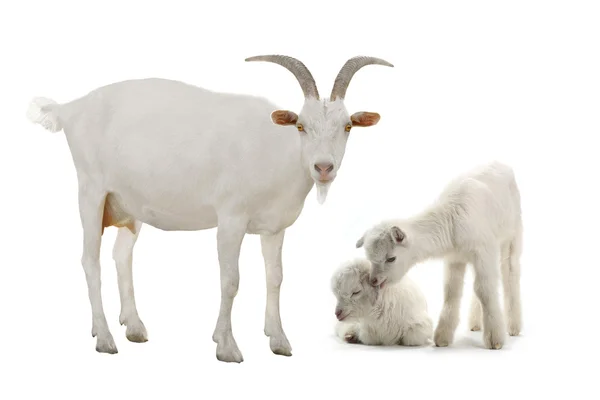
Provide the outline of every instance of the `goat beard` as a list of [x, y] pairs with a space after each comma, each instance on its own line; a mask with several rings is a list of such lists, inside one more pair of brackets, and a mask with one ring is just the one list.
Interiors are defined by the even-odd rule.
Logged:
[[322, 184], [323, 183], [318, 183], [316, 184], [317, 192], [317, 200], [320, 205], [324, 204], [326, 200], [329, 189], [329, 188], [331, 184], [329, 181], [328, 183]]

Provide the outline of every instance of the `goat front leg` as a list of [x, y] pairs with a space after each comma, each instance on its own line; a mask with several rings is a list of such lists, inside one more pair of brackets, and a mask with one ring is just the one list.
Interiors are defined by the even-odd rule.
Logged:
[[266, 278], [267, 301], [266, 305], [264, 333], [270, 338], [270, 347], [273, 353], [286, 356], [291, 356], [292, 349], [290, 344], [283, 329], [280, 314], [280, 288], [283, 280], [282, 265], [282, 249], [285, 230], [283, 230], [274, 235], [261, 235], [261, 244], [262, 252], [265, 264]]
[[142, 225], [141, 221], [136, 221], [134, 227], [135, 234], [126, 227], [119, 228], [113, 251], [113, 258], [116, 264], [121, 305], [121, 309], [119, 321], [122, 325], [126, 325], [126, 336], [129, 341], [140, 343], [146, 342], [148, 338], [146, 329], [138, 314], [135, 299], [132, 274], [132, 264], [133, 250]]
[[340, 321], [336, 323], [336, 335], [342, 340], [348, 343], [355, 344], [361, 344], [359, 337], [359, 333], [360, 325], [357, 323], [348, 323]]
[[483, 335], [485, 347], [489, 349], [500, 349], [503, 347], [505, 335], [505, 328], [503, 314], [500, 307], [498, 294], [499, 274], [499, 263], [498, 250], [486, 249], [477, 253], [473, 263], [475, 275], [474, 288], [476, 294], [481, 304], [483, 321]]
[[246, 225], [234, 220], [233, 218], [224, 219], [220, 218], [218, 227], [217, 238], [218, 255], [220, 267], [221, 295], [221, 301], [219, 315], [213, 335], [213, 341], [217, 343], [216, 356], [219, 361], [243, 363], [243, 357], [234, 338], [232, 330], [231, 314], [234, 299], [237, 294], [239, 286], [239, 258], [241, 246], [246, 230]]
[[454, 334], [459, 322], [460, 303], [462, 297], [466, 264], [463, 262], [456, 262], [446, 261], [445, 264], [444, 304], [434, 336], [435, 345], [439, 347], [446, 347], [453, 342]]
[[88, 289], [88, 293], [92, 311], [92, 336], [97, 338], [96, 351], [103, 353], [114, 354], [118, 352], [112, 335], [108, 327], [103, 307], [101, 293], [101, 277], [100, 254], [102, 230], [102, 221], [106, 193], [96, 190], [89, 185], [80, 183], [79, 194], [79, 201], [80, 215], [83, 231], [83, 252], [81, 261], [85, 273]]

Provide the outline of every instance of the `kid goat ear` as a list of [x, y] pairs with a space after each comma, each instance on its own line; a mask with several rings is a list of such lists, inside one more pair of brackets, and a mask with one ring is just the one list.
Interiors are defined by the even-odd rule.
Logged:
[[356, 243], [356, 248], [359, 248], [363, 246], [364, 242], [364, 234]]
[[403, 242], [405, 238], [405, 233], [399, 228], [397, 226], [393, 226], [391, 229], [391, 234], [392, 238], [396, 244], [399, 244]]

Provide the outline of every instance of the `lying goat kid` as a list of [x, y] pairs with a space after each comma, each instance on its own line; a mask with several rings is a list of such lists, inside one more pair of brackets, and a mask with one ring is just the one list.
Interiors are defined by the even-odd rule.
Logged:
[[427, 344], [431, 339], [433, 330], [432, 321], [428, 315], [425, 297], [416, 285], [407, 277], [392, 285], [371, 286], [369, 282], [370, 264], [367, 260], [358, 259], [346, 263], [337, 270], [332, 279], [332, 290], [337, 299], [336, 316], [339, 321], [336, 330], [339, 337], [350, 343], [360, 343], [368, 345], [398, 345], [415, 346]]

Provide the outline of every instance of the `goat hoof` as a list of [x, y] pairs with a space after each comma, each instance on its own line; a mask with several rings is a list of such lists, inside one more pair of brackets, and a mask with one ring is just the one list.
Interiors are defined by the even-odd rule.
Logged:
[[285, 335], [279, 336], [270, 336], [270, 347], [273, 353], [277, 355], [289, 356], [293, 355], [291, 354], [292, 349], [290, 344]]
[[478, 325], [475, 325], [471, 326], [470, 330], [474, 332], [482, 330], [480, 329], [482, 328]]
[[447, 347], [452, 343], [453, 339], [452, 334], [448, 332], [444, 329], [440, 329], [435, 331], [434, 336], [434, 342], [437, 347]]
[[148, 341], [148, 337], [146, 329], [144, 325], [141, 320], [131, 323], [127, 323], [126, 338], [130, 341], [136, 343], [143, 343]]
[[348, 333], [350, 334], [346, 334], [344, 337], [345, 342], [353, 344], [359, 344], [360, 342], [357, 335], [353, 333]]
[[221, 338], [218, 339], [216, 353], [216, 357], [219, 361], [226, 362], [232, 362], [239, 363], [243, 362], [243, 356], [236, 343], [232, 336], [231, 337]]
[[504, 342], [504, 336], [503, 334], [498, 332], [493, 331], [491, 332], [484, 332], [484, 343], [486, 348], [488, 349], [497, 350], [502, 349]]
[[512, 336], [519, 336], [521, 328], [520, 329], [520, 324], [513, 324], [509, 323], [508, 330], [509, 335]]
[[117, 354], [118, 352], [116, 345], [113, 339], [110, 333], [103, 337], [98, 336], [96, 347], [96, 351], [100, 353], [113, 354]]
[[238, 349], [233, 350], [229, 349], [221, 349], [217, 348], [216, 356], [217, 360], [222, 362], [235, 363], [239, 363], [243, 362], [243, 357], [241, 353]]

